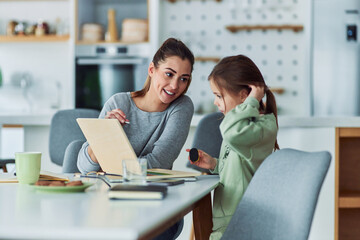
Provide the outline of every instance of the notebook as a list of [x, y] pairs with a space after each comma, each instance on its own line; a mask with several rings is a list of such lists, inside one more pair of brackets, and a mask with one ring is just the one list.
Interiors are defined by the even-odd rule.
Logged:
[[[79, 125], [84, 135], [92, 149], [103, 171], [107, 173], [112, 173], [122, 175], [122, 160], [128, 159], [136, 161], [137, 157], [120, 123], [117, 119], [107, 119], [85, 118], [77, 118], [78, 125]], [[135, 171], [139, 169], [134, 169]]]
[[[62, 174], [55, 173], [47, 171], [41, 170], [40, 173], [39, 180], [46, 180], [61, 181], [65, 181], [63, 182], [69, 181], [69, 178], [66, 176]], [[17, 183], [18, 181], [15, 175], [13, 174], [7, 173], [3, 173], [5, 174], [0, 174], [0, 183]]]
[[148, 200], [160, 200], [164, 198], [166, 196], [167, 192], [167, 186], [141, 185], [135, 185], [119, 184], [110, 188], [108, 192], [108, 197], [111, 199], [127, 199]]

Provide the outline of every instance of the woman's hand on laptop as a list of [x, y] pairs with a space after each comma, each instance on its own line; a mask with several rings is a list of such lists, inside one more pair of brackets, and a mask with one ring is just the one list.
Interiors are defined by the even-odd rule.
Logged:
[[125, 113], [120, 109], [114, 109], [114, 110], [107, 112], [105, 116], [105, 119], [118, 119], [118, 120], [121, 124], [122, 125], [128, 124], [129, 122], [129, 121], [126, 117]]

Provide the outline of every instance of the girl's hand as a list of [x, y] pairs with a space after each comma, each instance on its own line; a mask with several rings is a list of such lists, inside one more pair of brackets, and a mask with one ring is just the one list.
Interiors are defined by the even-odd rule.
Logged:
[[265, 95], [264, 90], [264, 86], [260, 86], [250, 85], [249, 86], [251, 89], [251, 91], [248, 96], [250, 97], [251, 96], [255, 98], [260, 102], [264, 96]]
[[[214, 170], [216, 166], [217, 162], [217, 160], [201, 150], [198, 149], [199, 155], [199, 160], [195, 162], [190, 161], [190, 160], [189, 156], [188, 158], [191, 164], [195, 165], [202, 168], [207, 169]], [[190, 149], [186, 149], [187, 152], [190, 152]]]
[[114, 109], [114, 110], [107, 112], [105, 116], [105, 119], [118, 119], [118, 120], [121, 124], [122, 126], [126, 124], [127, 123], [129, 123], [129, 121], [126, 117], [126, 116], [122, 110], [118, 109]]

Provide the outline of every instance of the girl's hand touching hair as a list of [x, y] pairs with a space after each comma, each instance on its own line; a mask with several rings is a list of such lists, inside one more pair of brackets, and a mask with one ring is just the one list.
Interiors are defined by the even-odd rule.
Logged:
[[[199, 156], [199, 160], [195, 162], [190, 161], [190, 160], [189, 156], [188, 158], [191, 164], [195, 165], [202, 168], [207, 169], [214, 170], [215, 166], [216, 168], [217, 161], [216, 159], [212, 157], [208, 154], [203, 151], [198, 149]], [[190, 149], [186, 149], [187, 152], [190, 152]]]
[[250, 89], [251, 87], [251, 91], [248, 96], [249, 98], [250, 96], [256, 98], [259, 102], [261, 101], [265, 94], [264, 90], [264, 86], [261, 86], [249, 85]]
[[118, 121], [119, 121], [121, 125], [126, 125], [124, 124], [129, 123], [129, 121], [126, 117], [126, 116], [122, 110], [118, 109], [114, 109], [114, 110], [107, 112], [105, 116], [105, 119], [118, 119]]

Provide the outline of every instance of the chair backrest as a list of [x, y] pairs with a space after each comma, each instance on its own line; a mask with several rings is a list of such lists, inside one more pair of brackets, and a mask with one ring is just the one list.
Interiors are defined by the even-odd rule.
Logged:
[[[219, 126], [224, 116], [220, 111], [215, 113], [211, 113], [206, 115], [200, 120], [195, 132], [192, 147], [200, 149], [211, 155], [213, 157], [219, 157], [222, 140], [221, 132], [220, 131]], [[209, 170], [205, 169], [192, 165], [188, 161], [187, 167], [195, 169], [199, 171], [209, 173]]]
[[292, 149], [282, 149], [271, 154], [262, 164], [256, 172], [236, 210], [224, 234], [222, 239], [270, 239], [285, 240], [289, 239], [306, 240], [309, 234], [314, 213], [319, 193], [330, 164], [331, 156], [329, 152], [305, 152]]
[[57, 165], [62, 166], [64, 158], [65, 151], [68, 146], [71, 142], [75, 140], [79, 140], [86, 141], [84, 136], [76, 121], [76, 118], [97, 118], [100, 112], [98, 110], [88, 109], [70, 109], [68, 110], [60, 110], [52, 117], [50, 129], [49, 142], [49, 152], [51, 161]]
[[68, 146], [65, 151], [63, 163], [62, 168], [62, 172], [65, 173], [79, 173], [80, 171], [77, 166], [77, 160], [79, 152], [81, 148], [85, 141], [86, 140], [73, 140]]

